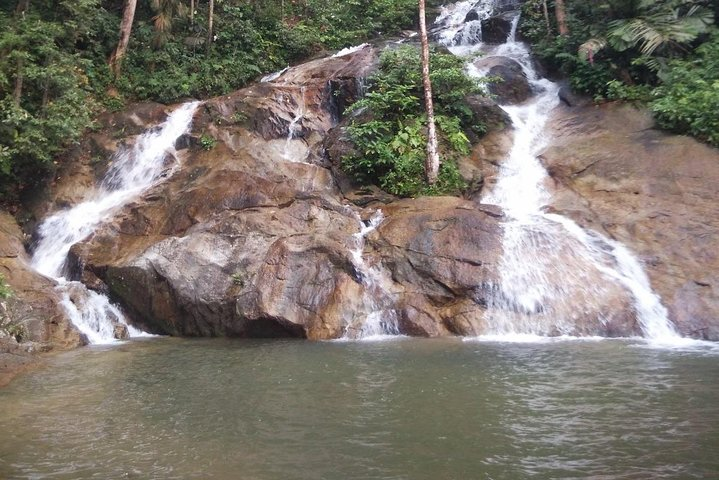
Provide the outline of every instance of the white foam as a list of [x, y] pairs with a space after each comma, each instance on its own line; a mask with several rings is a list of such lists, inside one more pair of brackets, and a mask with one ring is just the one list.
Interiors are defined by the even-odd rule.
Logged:
[[362, 44], [355, 46], [347, 47], [339, 51], [332, 55], [332, 58], [336, 58], [345, 56], [356, 52], [369, 46], [371, 46], [367, 43], [362, 43]]
[[96, 344], [114, 342], [114, 323], [126, 325], [130, 334], [141, 335], [137, 329], [129, 327], [122, 312], [103, 295], [88, 290], [78, 282], [65, 282], [65, 263], [71, 247], [91, 235], [102, 223], [107, 221], [124, 205], [172, 173], [179, 164], [174, 147], [177, 139], [189, 129], [199, 102], [192, 102], [183, 105], [173, 111], [161, 126], [149, 129], [139, 137], [133, 147], [121, 150], [114, 158], [103, 181], [90, 198], [69, 209], [55, 213], [44, 221], [38, 229], [39, 237], [32, 259], [32, 266], [39, 272], [57, 280], [62, 299], [61, 304], [76, 327], [85, 334], [90, 342]]

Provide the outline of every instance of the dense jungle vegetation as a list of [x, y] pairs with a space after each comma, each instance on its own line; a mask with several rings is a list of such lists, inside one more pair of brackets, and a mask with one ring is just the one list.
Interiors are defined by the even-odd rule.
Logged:
[[532, 44], [535, 54], [552, 70], [568, 77], [574, 90], [591, 95], [598, 101], [621, 100], [641, 102], [649, 106], [660, 126], [678, 133], [686, 133], [719, 147], [719, 33], [716, 25], [719, 18], [719, 0], [558, 0], [549, 3], [548, 16], [544, 10], [545, 0], [529, 0], [523, 4], [522, 34]]
[[[80, 137], [100, 111], [120, 109], [127, 101], [144, 100], [170, 102], [189, 97], [208, 97], [242, 87], [259, 76], [328, 49], [337, 49], [416, 26], [417, 1], [413, 0], [119, 0], [0, 0], [0, 201], [13, 202], [24, 189], [53, 173], [59, 154]], [[719, 0], [526, 0], [521, 30], [545, 64], [569, 78], [575, 90], [593, 95], [597, 100], [618, 99], [648, 103], [661, 126], [719, 146], [719, 34], [715, 33]], [[118, 43], [123, 13], [130, 2], [137, 3], [130, 38], [121, 69], [113, 73], [107, 63]], [[412, 136], [411, 125], [407, 124], [403, 133]], [[455, 128], [445, 124], [445, 134]]]
[[120, 109], [128, 101], [145, 100], [172, 102], [187, 97], [204, 98], [240, 88], [258, 77], [326, 50], [340, 49], [380, 35], [390, 35], [415, 26], [417, 6], [415, 0], [205, 0], [137, 0], [130, 40], [119, 75], [113, 76], [107, 62], [118, 43], [120, 26], [126, 2], [122, 0], [0, 0], [0, 201], [14, 201], [22, 190], [53, 172], [57, 156], [81, 135], [99, 111]]

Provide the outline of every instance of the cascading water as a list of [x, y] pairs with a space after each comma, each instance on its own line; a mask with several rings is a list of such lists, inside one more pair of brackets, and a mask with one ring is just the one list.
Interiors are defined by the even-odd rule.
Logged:
[[260, 82], [272, 82], [274, 81], [283, 75], [290, 67], [288, 66], [280, 70], [269, 74], [261, 78]]
[[[188, 131], [199, 102], [191, 102], [181, 106], [171, 113], [162, 125], [149, 129], [139, 137], [133, 147], [121, 150], [116, 156], [99, 187], [90, 198], [69, 209], [58, 212], [46, 219], [38, 228], [38, 238], [33, 255], [32, 265], [38, 272], [56, 279], [63, 298], [62, 304], [76, 327], [87, 336], [90, 343], [104, 343], [113, 341], [116, 335], [116, 324], [124, 325], [132, 336], [141, 333], [128, 325], [119, 309], [111, 304], [106, 296], [87, 290], [80, 282], [66, 281], [65, 263], [71, 246], [88, 237], [119, 208], [155, 184], [164, 176], [170, 175], [178, 163], [174, 146], [179, 137]], [[167, 158], [172, 158], [172, 165], [167, 165]]]
[[394, 301], [388, 286], [390, 282], [384, 271], [377, 267], [368, 265], [364, 258], [365, 237], [377, 228], [384, 219], [382, 211], [377, 209], [368, 222], [363, 222], [358, 218], [360, 225], [360, 231], [354, 235], [355, 247], [351, 252], [352, 263], [359, 275], [365, 290], [363, 310], [368, 313], [358, 326], [349, 325], [343, 337], [345, 339], [378, 339], [389, 335], [394, 336], [400, 334], [397, 319], [397, 312], [393, 309]]
[[294, 117], [288, 125], [288, 131], [283, 152], [283, 159], [291, 161], [302, 161], [294, 159], [291, 152], [291, 143], [301, 131], [301, 126], [300, 122], [304, 118], [306, 105], [305, 104], [305, 93], [306, 89], [303, 85], [300, 89], [300, 99], [298, 103], [296, 112]]
[[481, 21], [489, 17], [494, 10], [494, 2], [490, 0], [469, 0], [442, 6], [440, 14], [434, 23], [434, 30], [437, 40], [444, 45], [448, 46], [463, 45], [476, 45], [482, 39]]
[[[499, 266], [499, 279], [489, 304], [488, 333], [508, 337], [530, 335], [579, 335], [588, 333], [580, 327], [583, 317], [594, 314], [601, 323], [611, 323], [612, 303], [622, 296], [630, 301], [644, 336], [655, 341], [673, 342], [680, 337], [670, 322], [658, 296], [652, 291], [648, 279], [639, 262], [625, 246], [596, 232], [584, 230], [568, 218], [543, 212], [552, 198], [545, 186], [549, 176], [537, 157], [546, 144], [545, 126], [553, 109], [558, 105], [558, 85], [536, 75], [527, 46], [514, 39], [520, 14], [515, 15], [510, 35], [505, 43], [494, 47], [478, 43], [481, 36], [473, 34], [474, 23], [491, 15], [496, 2], [482, 0], [478, 2], [460, 2], [445, 9], [435, 23], [441, 27], [437, 37], [457, 55], [482, 49], [486, 55], [508, 57], [521, 65], [535, 95], [523, 104], [502, 106], [514, 124], [514, 141], [508, 156], [501, 166], [496, 185], [481, 201], [502, 206], [507, 218], [503, 224], [503, 252]], [[467, 72], [478, 77], [487, 74], [470, 64]], [[467, 17], [470, 10], [478, 13]]]

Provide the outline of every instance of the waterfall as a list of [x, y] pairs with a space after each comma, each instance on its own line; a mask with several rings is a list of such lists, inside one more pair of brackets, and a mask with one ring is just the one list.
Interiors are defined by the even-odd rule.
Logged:
[[359, 45], [347, 47], [339, 51], [332, 55], [332, 58], [336, 58], [345, 56], [356, 52], [369, 46], [369, 44], [367, 43], [363, 43]]
[[293, 139], [295, 139], [302, 130], [301, 121], [304, 117], [306, 108], [305, 95], [306, 88], [303, 85], [300, 89], [300, 99], [297, 105], [295, 115], [288, 125], [288, 133], [286, 139], [282, 156], [285, 160], [292, 161], [302, 161], [305, 159], [298, 160], [293, 157], [291, 150], [291, 144]]
[[433, 31], [438, 42], [448, 47], [460, 45], [474, 45], [482, 40], [481, 21], [490, 17], [495, 9], [493, 0], [469, 0], [447, 5], [441, 7], [440, 14], [434, 22]]
[[289, 65], [288, 66], [282, 69], [275, 72], [269, 74], [261, 78], [260, 82], [265, 83], [273, 82], [274, 81], [280, 77], [290, 68]]
[[395, 336], [400, 334], [398, 325], [397, 312], [393, 309], [394, 301], [388, 286], [390, 281], [385, 272], [380, 267], [368, 265], [364, 258], [365, 237], [377, 228], [384, 219], [382, 211], [378, 209], [366, 223], [358, 218], [361, 230], [353, 236], [355, 248], [351, 250], [351, 260], [359, 276], [365, 291], [363, 299], [363, 310], [367, 313], [358, 326], [351, 325], [346, 329], [343, 339], [379, 339], [386, 336]]
[[110, 343], [116, 336], [117, 325], [122, 325], [132, 334], [138, 334], [136, 330], [129, 326], [119, 309], [111, 304], [105, 296], [88, 290], [78, 282], [66, 281], [66, 260], [72, 245], [88, 237], [121, 207], [172, 173], [179, 163], [176, 155], [175, 144], [179, 137], [188, 131], [199, 102], [192, 102], [183, 105], [173, 111], [162, 125], [150, 128], [139, 136], [133, 147], [120, 150], [114, 157], [110, 167], [100, 185], [88, 199], [69, 209], [58, 212], [46, 219], [38, 228], [38, 238], [32, 258], [32, 265], [39, 273], [57, 279], [63, 306], [76, 327], [86, 335], [91, 343]]
[[[442, 28], [437, 37], [457, 54], [482, 49], [487, 55], [507, 57], [520, 64], [535, 95], [522, 104], [501, 106], [511, 117], [514, 128], [514, 138], [512, 148], [501, 166], [496, 185], [482, 198], [482, 202], [502, 206], [506, 216], [503, 226], [503, 252], [499, 262], [499, 279], [488, 305], [488, 333], [508, 338], [531, 335], [545, 336], [583, 334], [577, 323], [588, 315], [598, 315], [598, 322], [608, 322], [613, 312], [606, 312], [610, 302], [617, 301], [617, 291], [628, 298], [644, 337], [658, 341], [672, 342], [680, 338], [670, 321], [658, 295], [652, 291], [648, 278], [636, 257], [623, 245], [597, 232], [584, 229], [568, 218], [543, 211], [552, 198], [545, 186], [550, 178], [537, 156], [547, 144], [545, 128], [552, 111], [559, 104], [557, 84], [536, 75], [527, 46], [515, 40], [519, 14], [515, 15], [506, 43], [496, 46], [483, 46], [476, 35], [468, 34], [477, 20], [463, 21], [471, 10], [478, 13], [468, 18], [487, 18], [494, 13], [494, 1], [461, 2], [445, 8], [436, 22]], [[487, 73], [468, 67], [470, 75], [483, 76]]]

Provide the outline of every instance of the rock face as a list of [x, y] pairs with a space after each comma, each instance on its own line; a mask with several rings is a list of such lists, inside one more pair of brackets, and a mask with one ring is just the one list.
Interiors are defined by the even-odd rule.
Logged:
[[4, 336], [6, 330], [0, 327], [0, 386], [8, 382], [14, 374], [38, 361], [35, 354], [52, 350], [61, 350], [73, 348], [85, 344], [84, 339], [67, 317], [60, 305], [61, 298], [55, 293], [53, 281], [36, 273], [29, 265], [22, 241], [23, 235], [13, 217], [4, 212], [0, 212], [0, 272], [13, 292], [10, 298], [0, 302], [0, 324], [13, 325], [12, 331], [20, 332], [20, 344], [11, 336]]
[[[303, 337], [317, 339], [336, 338], [363, 321], [372, 311], [371, 288], [365, 283], [359, 262], [387, 273], [389, 308], [398, 312], [402, 331], [418, 335], [434, 336], [481, 330], [483, 293], [499, 249], [499, 211], [464, 200], [448, 198], [397, 201], [380, 192], [364, 199], [326, 158], [324, 148], [340, 157], [346, 146], [336, 125], [345, 107], [359, 95], [360, 81], [376, 67], [377, 51], [369, 46], [347, 56], [317, 60], [288, 70], [273, 82], [263, 83], [206, 102], [197, 114], [189, 139], [179, 144], [182, 169], [122, 211], [85, 242], [75, 245], [70, 253], [77, 273], [90, 287], [103, 290], [121, 302], [136, 323], [153, 332], [192, 336]], [[367, 218], [381, 206], [388, 219], [363, 242], [357, 235]], [[216, 143], [209, 151], [199, 147], [199, 136], [212, 137]], [[502, 117], [486, 105], [477, 108], [477, 115]]]
[[631, 248], [643, 261], [653, 287], [661, 296], [670, 316], [684, 335], [719, 341], [719, 257], [715, 247], [719, 232], [719, 219], [716, 201], [719, 196], [719, 152], [688, 137], [671, 135], [652, 129], [652, 121], [648, 115], [627, 105], [608, 104], [597, 107], [562, 108], [553, 122], [554, 139], [542, 158], [556, 184], [554, 208], [571, 217], [584, 226], [607, 233]]
[[[320, 59], [288, 70], [280, 77], [204, 103], [197, 112], [192, 131], [176, 144], [181, 168], [120, 211], [89, 238], [73, 247], [70, 255], [75, 275], [91, 288], [108, 293], [123, 306], [134, 322], [150, 332], [191, 336], [209, 336], [335, 338], [355, 331], [374, 310], [379, 288], [384, 309], [395, 311], [401, 333], [424, 336], [485, 334], [494, 308], [512, 309], [494, 302], [502, 251], [502, 211], [480, 203], [482, 189], [492, 185], [499, 164], [512, 144], [512, 129], [495, 130], [476, 143], [471, 156], [459, 162], [462, 174], [476, 183], [465, 199], [447, 197], [400, 200], [371, 188], [358, 188], [337, 169], [339, 159], [353, 148], [347, 136], [342, 111], [360, 95], [361, 82], [377, 64], [377, 50], [369, 46], [346, 56]], [[717, 152], [688, 139], [656, 132], [645, 117], [629, 107], [563, 107], [553, 122], [554, 139], [542, 157], [554, 182], [552, 209], [623, 242], [640, 255], [672, 318], [686, 335], [719, 340], [718, 260], [712, 247], [719, 226], [715, 206], [719, 176]], [[583, 335], [634, 335], [640, 332], [630, 298], [622, 288], [607, 285], [603, 299], [580, 312], [570, 311], [577, 302], [553, 308], [567, 318], [577, 317], [572, 333]], [[526, 79], [512, 63], [485, 58], [483, 68], [508, 70], [506, 102], [522, 102], [530, 92]], [[476, 119], [499, 128], [509, 123], [506, 114], [484, 98], [467, 99]], [[110, 151], [120, 142], [132, 142], [140, 127], [134, 126], [130, 137], [113, 142], [107, 133], [99, 132], [92, 142]], [[113, 125], [135, 119], [153, 126], [158, 107], [144, 106], [142, 115], [126, 114]], [[70, 195], [61, 178], [55, 189], [55, 205], [62, 205], [62, 198], [82, 197], [81, 190]], [[365, 223], [380, 207], [386, 219], [373, 231], [363, 230]], [[96, 179], [106, 166], [92, 161], [83, 170]], [[556, 251], [556, 261], [571, 263], [572, 251]], [[583, 293], [570, 285], [556, 288], [579, 298]], [[382, 278], [381, 287], [368, 281], [368, 271]], [[76, 158], [87, 163], [91, 158], [84, 149]]]

